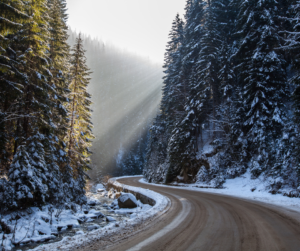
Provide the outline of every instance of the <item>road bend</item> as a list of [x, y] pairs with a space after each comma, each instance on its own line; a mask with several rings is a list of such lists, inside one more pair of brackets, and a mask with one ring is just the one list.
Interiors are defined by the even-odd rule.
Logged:
[[168, 197], [172, 201], [167, 213], [154, 220], [150, 228], [149, 226], [126, 239], [107, 248], [94, 246], [93, 250], [126, 251], [136, 251], [140, 250], [147, 251], [154, 251], [158, 250], [171, 251], [258, 251], [273, 251], [277, 250], [296, 251], [300, 251], [300, 213], [280, 207], [260, 202], [256, 202], [235, 197], [216, 194], [165, 187], [155, 186], [148, 184], [139, 183], [139, 178], [126, 178], [118, 180], [120, 183], [152, 190]]

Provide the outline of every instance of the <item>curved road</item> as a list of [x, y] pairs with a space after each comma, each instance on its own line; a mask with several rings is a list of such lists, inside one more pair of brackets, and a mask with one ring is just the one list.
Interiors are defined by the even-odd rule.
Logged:
[[[171, 251], [188, 251], [192, 250], [199, 251], [234, 251], [245, 250], [249, 251], [300, 250], [300, 214], [296, 212], [282, 208], [262, 203], [254, 202], [233, 197], [208, 193], [164, 187], [154, 186], [137, 182], [141, 178], [126, 178], [117, 181], [125, 184], [150, 189], [166, 196], [172, 201], [167, 213], [161, 216], [143, 230], [125, 240], [110, 247], [104, 250], [119, 251], [135, 251], [139, 250], [148, 251], [162, 250]], [[91, 250], [101, 250], [101, 247], [95, 244]]]

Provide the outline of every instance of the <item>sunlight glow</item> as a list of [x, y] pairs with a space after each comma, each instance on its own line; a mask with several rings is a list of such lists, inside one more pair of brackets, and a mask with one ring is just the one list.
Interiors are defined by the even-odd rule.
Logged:
[[183, 14], [186, 0], [112, 0], [67, 0], [69, 17], [69, 24], [71, 28], [89, 35], [103, 39], [105, 41], [110, 41], [119, 46], [148, 57], [152, 60], [161, 63], [163, 62], [165, 49], [168, 39], [168, 35], [173, 21], [177, 13]]

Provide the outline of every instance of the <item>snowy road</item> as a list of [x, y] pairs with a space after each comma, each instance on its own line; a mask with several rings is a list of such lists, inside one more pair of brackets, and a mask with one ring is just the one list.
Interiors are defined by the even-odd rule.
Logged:
[[[220, 251], [247, 250], [261, 250], [265, 251], [272, 250], [300, 250], [300, 216], [298, 212], [259, 202], [255, 202], [228, 196], [156, 186], [139, 183], [139, 178], [125, 178], [118, 181], [127, 185], [141, 187], [155, 191], [168, 197], [172, 203], [167, 213], [156, 219], [142, 231], [133, 236], [114, 244], [104, 250], [116, 251], [135, 251], [139, 250], [148, 251], [161, 250], [174, 251], [201, 250], [205, 251], [212, 250]], [[99, 244], [95, 243], [81, 250], [103, 250]]]

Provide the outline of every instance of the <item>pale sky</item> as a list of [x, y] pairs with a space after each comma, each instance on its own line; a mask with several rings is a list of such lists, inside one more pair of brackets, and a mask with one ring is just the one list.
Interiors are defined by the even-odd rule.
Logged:
[[146, 56], [158, 62], [163, 62], [165, 49], [168, 39], [168, 35], [175, 17], [178, 12], [182, 17], [186, 0], [67, 0], [69, 19], [68, 23], [75, 31], [80, 31], [93, 37], [98, 37], [106, 41], [111, 41], [115, 44], [122, 47]]

